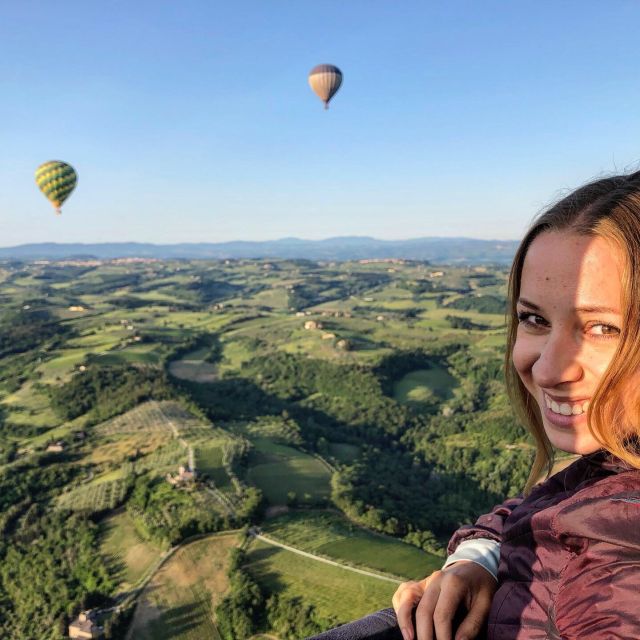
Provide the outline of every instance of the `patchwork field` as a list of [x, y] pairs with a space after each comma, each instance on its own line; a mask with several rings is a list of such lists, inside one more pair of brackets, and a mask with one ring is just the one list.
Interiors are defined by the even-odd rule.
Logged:
[[397, 576], [403, 579], [420, 579], [442, 565], [442, 558], [425, 552], [416, 547], [387, 536], [377, 535], [353, 524], [338, 513], [309, 511], [286, 514], [266, 523], [263, 528], [266, 535], [299, 549], [361, 567]]
[[149, 542], [143, 540], [136, 531], [133, 522], [127, 513], [122, 510], [111, 515], [103, 520], [101, 524], [103, 533], [100, 550], [117, 582], [119, 592], [126, 592], [135, 586], [152, 568], [160, 560], [162, 553], [160, 548]]
[[132, 640], [220, 640], [213, 618], [213, 612], [228, 586], [227, 570], [229, 550], [238, 544], [238, 534], [234, 532], [213, 535], [180, 548], [157, 572], [149, 582], [141, 596], [127, 637]]
[[[456, 357], [461, 350], [494, 365], [504, 341], [503, 314], [505, 273], [474, 269], [465, 265], [438, 267], [417, 261], [324, 263], [254, 260], [44, 263], [3, 263], [0, 273], [1, 318], [5, 338], [0, 381], [0, 454], [5, 474], [18, 467], [31, 484], [7, 515], [7, 544], [42, 511], [20, 511], [29, 499], [77, 512], [73, 518], [101, 518], [100, 553], [94, 563], [108, 566], [118, 586], [104, 598], [119, 596], [139, 586], [160, 564], [165, 550], [197, 532], [247, 524], [261, 527], [267, 537], [321, 558], [305, 557], [252, 539], [246, 565], [270, 594], [290, 595], [316, 607], [320, 616], [340, 623], [389, 605], [396, 579], [421, 578], [442, 563], [440, 557], [358, 526], [331, 509], [331, 474], [344, 489], [341, 502], [353, 517], [384, 530], [428, 530], [442, 521], [473, 517], [466, 492], [487, 485], [486, 492], [502, 493], [516, 464], [525, 467], [527, 453], [514, 437], [502, 447], [501, 426], [511, 427], [506, 402], [495, 390], [493, 374], [486, 385], [471, 361]], [[227, 585], [227, 555], [237, 541], [235, 533], [213, 536], [185, 545], [154, 575], [141, 600], [128, 640], [196, 640], [219, 637], [213, 619], [214, 606]], [[471, 482], [451, 489], [451, 495], [435, 495], [455, 485], [433, 482], [429, 503], [406, 495], [404, 471], [419, 471], [422, 460], [467, 473]], [[466, 426], [497, 425], [489, 443], [496, 458], [475, 460], [482, 436]], [[134, 383], [111, 389], [113, 365], [126, 365]], [[183, 464], [196, 468], [195, 482], [167, 483]], [[64, 599], [73, 576], [64, 574], [55, 581], [55, 593]], [[255, 492], [243, 491], [243, 484], [259, 487], [269, 507], [264, 517]], [[484, 422], [471, 422], [466, 408], [487, 406]], [[113, 415], [112, 406], [137, 408], [97, 425], [96, 416]], [[28, 621], [41, 614], [40, 601], [25, 588], [25, 602], [34, 602]], [[441, 403], [452, 411], [451, 433], [441, 428]], [[56, 415], [79, 415], [56, 402], [56, 397], [86, 413], [70, 422]], [[364, 465], [344, 466], [377, 455], [375, 473]], [[403, 371], [389, 391], [384, 371]], [[43, 453], [46, 445], [60, 439], [59, 452]], [[417, 406], [418, 411], [404, 411], [386, 393], [399, 403]], [[378, 573], [378, 578], [354, 573], [353, 568]], [[180, 401], [146, 401], [148, 397], [176, 398]], [[56, 390], [62, 385], [74, 390], [69, 396]], [[65, 611], [79, 604], [65, 601]]]
[[289, 492], [295, 492], [298, 499], [309, 503], [322, 501], [328, 498], [330, 494], [330, 483], [331, 473], [322, 462], [310, 455], [288, 446], [277, 444], [269, 440], [259, 438], [254, 440], [255, 451], [251, 454], [247, 476], [247, 480], [261, 489], [266, 498], [271, 505], [286, 504]]
[[337, 623], [350, 621], [381, 608], [390, 606], [391, 598], [397, 587], [393, 583], [354, 573], [345, 569], [315, 561], [286, 550], [271, 546], [260, 541], [252, 541], [249, 547], [246, 568], [258, 581], [270, 590], [292, 597], [300, 597], [306, 603], [312, 604], [323, 618], [332, 619]]

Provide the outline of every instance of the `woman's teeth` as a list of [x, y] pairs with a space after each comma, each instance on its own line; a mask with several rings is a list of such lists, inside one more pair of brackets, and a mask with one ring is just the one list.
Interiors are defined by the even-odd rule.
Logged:
[[557, 414], [566, 416], [573, 415], [580, 415], [587, 412], [589, 405], [589, 400], [576, 403], [557, 403], [545, 394], [544, 396], [546, 405], [551, 411]]

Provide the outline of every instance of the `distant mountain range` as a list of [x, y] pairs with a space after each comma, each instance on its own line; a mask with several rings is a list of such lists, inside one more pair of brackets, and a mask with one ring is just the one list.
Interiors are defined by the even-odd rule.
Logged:
[[60, 244], [54, 243], [26, 244], [13, 247], [0, 248], [0, 259], [14, 259], [18, 260], [88, 258], [106, 259], [134, 257], [166, 259], [224, 259], [257, 258], [306, 259], [326, 261], [397, 258], [429, 261], [435, 263], [510, 263], [519, 242], [514, 241], [481, 240], [468, 238], [443, 238], [429, 237], [405, 240], [382, 240], [366, 237], [336, 237], [323, 240], [306, 240], [291, 238], [260, 242], [240, 241], [217, 243], [204, 243], [158, 244], [129, 242], [85, 244], [79, 243]]

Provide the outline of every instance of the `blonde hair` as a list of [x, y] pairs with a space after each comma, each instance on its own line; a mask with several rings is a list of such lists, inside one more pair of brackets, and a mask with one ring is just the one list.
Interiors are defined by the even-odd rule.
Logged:
[[527, 494], [539, 479], [550, 474], [554, 461], [554, 450], [544, 431], [540, 409], [521, 381], [511, 359], [516, 337], [518, 322], [516, 306], [520, 291], [523, 266], [528, 249], [537, 236], [546, 231], [565, 231], [581, 235], [602, 237], [619, 249], [623, 259], [622, 289], [623, 321], [617, 349], [591, 400], [587, 416], [589, 428], [594, 438], [608, 451], [633, 468], [640, 468], [640, 404], [635, 385], [629, 384], [632, 376], [640, 369], [640, 171], [629, 175], [620, 175], [595, 181], [578, 189], [538, 216], [523, 239], [515, 255], [509, 279], [509, 294], [507, 346], [505, 360], [505, 372], [507, 391], [516, 412], [536, 441], [536, 454], [525, 490]]

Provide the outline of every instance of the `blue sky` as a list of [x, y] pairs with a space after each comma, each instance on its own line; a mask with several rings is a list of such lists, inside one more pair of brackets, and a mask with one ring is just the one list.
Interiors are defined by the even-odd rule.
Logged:
[[[0, 247], [30, 242], [147, 241], [161, 243], [365, 235], [383, 238], [454, 236], [507, 239], [520, 237], [534, 214], [563, 191], [598, 175], [635, 168], [640, 160], [640, 79], [637, 70], [640, 5], [635, 0], [591, 1], [506, 1], [349, 0], [314, 2], [304, 0], [56, 1], [8, 0], [0, 4], [0, 194]], [[63, 159], [76, 167], [80, 183], [58, 219], [35, 185], [32, 174], [41, 161]], [[336, 63], [344, 73], [344, 84], [327, 113], [307, 85], [308, 70], [318, 63]]]

